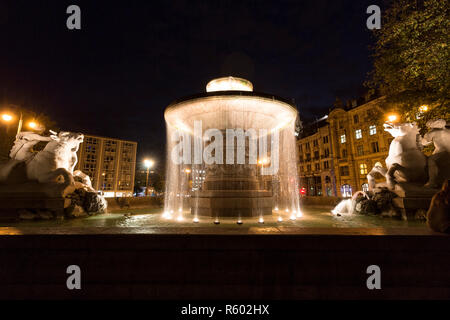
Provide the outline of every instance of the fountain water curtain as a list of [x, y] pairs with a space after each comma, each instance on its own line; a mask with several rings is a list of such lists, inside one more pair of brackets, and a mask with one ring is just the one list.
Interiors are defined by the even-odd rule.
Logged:
[[167, 130], [167, 162], [165, 204], [163, 218], [181, 221], [189, 219], [196, 223], [206, 216], [212, 218], [217, 225], [223, 217], [234, 217], [237, 223], [241, 224], [243, 218], [254, 217], [257, 222], [264, 223], [264, 216], [273, 215], [279, 221], [301, 217], [296, 159], [295, 121], [297, 116], [297, 109], [285, 100], [266, 94], [253, 92], [253, 86], [248, 80], [232, 77], [213, 79], [207, 86], [207, 92], [178, 100], [168, 106], [165, 112], [165, 118]]

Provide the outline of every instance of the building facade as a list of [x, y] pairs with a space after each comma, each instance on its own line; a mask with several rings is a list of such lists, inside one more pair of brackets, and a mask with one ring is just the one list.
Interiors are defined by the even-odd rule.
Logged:
[[390, 134], [384, 131], [381, 123], [377, 120], [384, 111], [380, 106], [382, 97], [359, 106], [333, 109], [326, 118], [326, 123], [316, 123], [317, 129], [314, 133], [305, 135], [298, 140], [299, 172], [301, 188], [305, 188], [306, 195], [317, 196], [330, 196], [349, 197], [355, 192], [361, 190], [368, 190], [367, 180], [366, 176], [377, 162], [386, 167], [385, 160], [388, 154], [389, 145], [393, 138]]
[[306, 135], [297, 142], [299, 162], [299, 167], [300, 187], [304, 194], [312, 196], [336, 196], [336, 184], [334, 172], [332, 146], [330, 138], [330, 127], [325, 119], [315, 123], [310, 126], [308, 134]]
[[94, 189], [102, 192], [107, 197], [118, 197], [133, 196], [136, 162], [137, 142], [116, 139], [89, 135], [85, 135], [84, 140], [78, 151], [78, 162], [76, 168], [89, 175]]

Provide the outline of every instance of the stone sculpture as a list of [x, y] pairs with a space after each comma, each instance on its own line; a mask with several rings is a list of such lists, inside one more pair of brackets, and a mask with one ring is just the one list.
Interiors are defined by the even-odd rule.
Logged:
[[385, 160], [387, 168], [385, 168], [378, 162], [367, 176], [370, 191], [375, 188], [375, 174], [378, 173], [382, 175], [386, 178], [387, 185], [389, 189], [393, 190], [395, 186], [398, 182], [417, 183], [425, 183], [427, 179], [427, 172], [426, 168], [427, 162], [426, 156], [422, 152], [418, 146], [417, 139], [419, 132], [416, 124], [408, 123], [395, 124], [391, 123], [384, 123], [384, 130], [390, 133], [394, 138], [390, 145], [388, 157]]
[[[378, 161], [367, 176], [370, 191], [361, 196], [355, 198], [357, 192], [352, 199], [344, 200], [333, 210], [333, 214], [348, 213], [379, 214], [393, 216], [400, 215], [404, 220], [409, 217], [420, 218], [427, 209], [434, 194], [438, 192], [435, 188], [450, 178], [450, 131], [446, 126], [446, 120], [434, 120], [427, 123], [429, 130], [422, 139], [416, 124], [410, 123], [385, 123], [384, 127], [394, 138], [389, 147], [389, 153], [386, 159], [386, 168]], [[423, 146], [434, 144], [434, 153], [428, 157], [422, 152]], [[385, 183], [376, 183], [375, 178], [378, 173], [387, 179]]]
[[435, 188], [439, 187], [446, 179], [450, 178], [450, 129], [446, 129], [446, 121], [440, 119], [429, 121], [426, 124], [429, 130], [424, 136], [421, 141], [424, 146], [432, 144], [434, 145], [434, 150], [432, 155], [428, 157], [428, 181], [425, 185], [426, 187]]
[[[57, 134], [51, 130], [51, 135], [48, 137], [30, 132], [23, 132], [17, 135], [10, 155], [11, 159], [5, 164], [0, 167], [0, 198], [2, 193], [7, 198], [11, 192], [17, 197], [30, 200], [34, 197], [64, 198], [65, 215], [70, 215], [77, 207], [86, 213], [101, 212], [106, 211], [106, 200], [93, 190], [89, 176], [78, 170], [73, 172], [78, 161], [77, 152], [84, 138], [83, 133], [61, 132]], [[47, 142], [43, 150], [35, 153], [32, 149], [38, 142]], [[47, 209], [32, 207], [41, 211]]]

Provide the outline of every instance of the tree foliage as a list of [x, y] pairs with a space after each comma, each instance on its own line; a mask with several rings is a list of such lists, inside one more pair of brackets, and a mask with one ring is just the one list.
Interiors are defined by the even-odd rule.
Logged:
[[[450, 38], [449, 33], [450, 25], [448, 0], [393, 0], [390, 7], [383, 14], [383, 22], [380, 30], [375, 30], [376, 44], [374, 48], [374, 68], [366, 85], [374, 92], [387, 97], [386, 102], [395, 107], [405, 121], [417, 121], [422, 129], [428, 119], [443, 118], [450, 121], [449, 100], [450, 80]], [[428, 111], [421, 114], [419, 108], [424, 105], [428, 105]]]

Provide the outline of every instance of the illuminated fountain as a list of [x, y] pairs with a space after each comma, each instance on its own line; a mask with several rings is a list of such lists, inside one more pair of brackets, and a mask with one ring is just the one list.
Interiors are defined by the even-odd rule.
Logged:
[[297, 116], [297, 110], [289, 102], [271, 95], [253, 92], [253, 86], [248, 80], [231, 77], [226, 77], [213, 80], [206, 87], [207, 92], [178, 100], [166, 108], [165, 115], [167, 130], [167, 168], [164, 218], [182, 220], [190, 213], [193, 222], [198, 222], [201, 216], [213, 217], [215, 223], [219, 223], [221, 217], [236, 217], [239, 225], [244, 217], [256, 217], [259, 223], [264, 223], [264, 216], [274, 214], [279, 221], [300, 217], [298, 182], [296, 159], [295, 121]]

